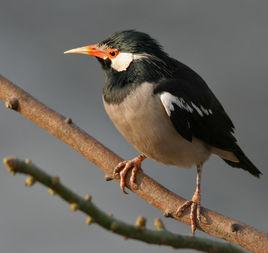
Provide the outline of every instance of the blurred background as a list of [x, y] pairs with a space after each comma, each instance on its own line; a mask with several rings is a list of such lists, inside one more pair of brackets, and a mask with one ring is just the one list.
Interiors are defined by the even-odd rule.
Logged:
[[[242, 147], [264, 175], [259, 179], [252, 177], [249, 173], [230, 167], [218, 158], [213, 157], [205, 165], [202, 181], [202, 204], [209, 208], [252, 225], [267, 232], [268, 222], [267, 149], [268, 135], [267, 102], [268, 64], [267, 1], [238, 0], [234, 1], [196, 1], [192, 0], [168, 1], [141, 1], [105, 0], [91, 1], [81, 0], [73, 1], [1, 0], [0, 17], [0, 73], [55, 110], [73, 119], [77, 124], [114, 151], [124, 158], [130, 158], [138, 154], [118, 133], [106, 115], [102, 105], [101, 94], [104, 81], [102, 70], [95, 59], [77, 55], [62, 55], [65, 50], [100, 41], [115, 31], [134, 28], [148, 33], [158, 40], [169, 54], [193, 68], [204, 78], [223, 104], [237, 128], [236, 134]], [[1, 252], [9, 253], [86, 252], [175, 252], [167, 247], [150, 246], [133, 240], [127, 241], [94, 225], [89, 227], [84, 224], [84, 216], [79, 213], [70, 213], [68, 205], [57, 198], [49, 196], [46, 189], [38, 185], [30, 189], [23, 186], [24, 177], [11, 177], [1, 165], [0, 176], [0, 238]], [[148, 226], [152, 228], [153, 218], [162, 216], [160, 212], [132, 194], [124, 195], [117, 184], [104, 181], [102, 172], [72, 150], [17, 114], [0, 106], [0, 157], [12, 155], [22, 158], [28, 158], [53, 175], [60, 175], [63, 182], [80, 194], [91, 193], [96, 204], [104, 210], [127, 222], [133, 223], [137, 215], [145, 215], [148, 219]], [[193, 195], [196, 171], [163, 166], [147, 159], [144, 164], [145, 172], [173, 191], [187, 198]], [[175, 221], [164, 219], [168, 229], [177, 233], [190, 234], [190, 228]], [[198, 231], [197, 236], [207, 236]]]

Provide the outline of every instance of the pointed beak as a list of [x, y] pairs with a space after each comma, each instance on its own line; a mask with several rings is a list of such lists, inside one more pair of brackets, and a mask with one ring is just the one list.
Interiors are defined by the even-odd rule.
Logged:
[[90, 45], [73, 49], [69, 50], [64, 52], [64, 54], [85, 54], [91, 56], [92, 56], [100, 58], [105, 59], [107, 58], [106, 52], [101, 49], [96, 45], [98, 44], [92, 44], [94, 45]]

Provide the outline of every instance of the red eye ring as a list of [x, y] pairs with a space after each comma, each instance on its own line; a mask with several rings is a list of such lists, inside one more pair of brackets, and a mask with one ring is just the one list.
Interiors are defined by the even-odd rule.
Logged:
[[116, 49], [110, 48], [107, 50], [108, 56], [110, 58], [115, 58], [119, 53], [120, 52]]

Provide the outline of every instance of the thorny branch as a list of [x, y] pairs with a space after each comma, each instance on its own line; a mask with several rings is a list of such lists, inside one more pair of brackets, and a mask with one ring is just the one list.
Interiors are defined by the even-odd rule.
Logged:
[[[71, 119], [63, 116], [49, 108], [15, 85], [0, 75], [0, 100], [4, 101], [7, 108], [13, 109], [37, 125], [67, 144], [101, 169], [105, 173], [107, 178], [112, 178], [113, 169], [122, 159], [73, 123]], [[212, 236], [237, 244], [246, 249], [252, 252], [268, 252], [268, 235], [250, 226], [205, 208], [202, 208], [202, 215], [207, 218], [202, 223], [198, 225], [198, 229]], [[175, 213], [177, 209], [185, 200], [181, 197], [171, 192], [145, 174], [140, 172], [137, 178], [137, 183], [138, 187], [132, 190], [129, 185], [129, 177], [127, 181], [127, 187], [149, 203], [162, 211], [164, 215], [173, 218], [189, 225], [190, 224], [189, 213], [185, 213], [183, 217], [177, 217]]]
[[195, 250], [211, 253], [243, 253], [244, 251], [235, 247], [230, 244], [214, 241], [209, 239], [187, 236], [178, 235], [170, 232], [165, 229], [162, 222], [158, 219], [155, 220], [155, 226], [156, 230], [151, 230], [146, 228], [146, 219], [140, 216], [136, 220], [136, 225], [131, 225], [121, 221], [105, 213], [92, 203], [92, 197], [88, 194], [83, 198], [73, 192], [61, 183], [58, 176], [50, 176], [29, 161], [24, 161], [13, 158], [5, 158], [4, 163], [9, 171], [14, 174], [19, 173], [28, 175], [25, 181], [25, 186], [32, 186], [36, 181], [49, 188], [50, 191], [57, 195], [70, 204], [70, 210], [75, 211], [79, 210], [87, 215], [86, 224], [90, 224], [95, 223], [112, 232], [123, 236], [126, 238], [130, 238], [145, 242], [150, 244], [165, 245], [178, 249], [197, 249]]

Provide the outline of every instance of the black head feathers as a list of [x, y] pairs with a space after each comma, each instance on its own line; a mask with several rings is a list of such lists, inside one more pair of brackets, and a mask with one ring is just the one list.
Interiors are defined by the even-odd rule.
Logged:
[[99, 43], [100, 46], [105, 45], [109, 47], [117, 49], [122, 52], [126, 52], [138, 54], [146, 53], [147, 54], [154, 55], [165, 54], [162, 50], [162, 48], [158, 42], [147, 34], [142, 32], [139, 32], [135, 30], [124, 30], [126, 31], [117, 32], [111, 35], [111, 36]]

